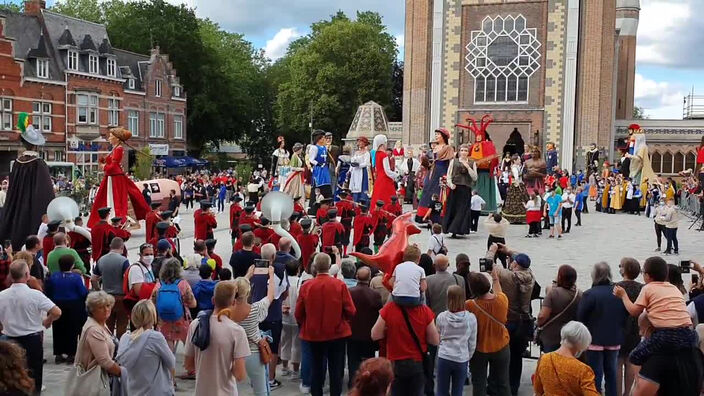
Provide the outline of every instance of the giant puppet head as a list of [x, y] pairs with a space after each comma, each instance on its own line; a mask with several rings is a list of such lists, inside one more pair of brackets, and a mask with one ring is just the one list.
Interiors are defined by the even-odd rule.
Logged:
[[498, 155], [494, 143], [488, 138], [487, 127], [494, 121], [489, 114], [485, 114], [480, 121], [479, 127], [474, 118], [470, 117], [467, 118], [468, 125], [456, 124], [457, 127], [469, 130], [474, 134], [475, 142], [471, 147], [470, 156], [477, 164], [478, 169], [490, 170], [493, 173], [494, 168], [498, 165]]

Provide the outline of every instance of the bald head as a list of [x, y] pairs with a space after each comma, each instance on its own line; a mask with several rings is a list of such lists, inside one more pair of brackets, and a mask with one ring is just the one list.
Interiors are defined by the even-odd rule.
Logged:
[[54, 244], [57, 246], [64, 246], [66, 243], [66, 236], [65, 234], [61, 232], [57, 232], [53, 237]]
[[279, 241], [279, 251], [284, 252], [289, 252], [291, 249], [292, 241], [290, 238], [286, 237], [282, 237]]
[[442, 254], [439, 254], [435, 256], [433, 263], [436, 270], [437, 271], [446, 271], [449, 265], [449, 261], [448, 257]]
[[358, 283], [363, 283], [367, 284], [370, 282], [371, 278], [371, 272], [370, 268], [366, 266], [363, 266], [358, 269], [356, 274], [356, 278], [358, 281]]

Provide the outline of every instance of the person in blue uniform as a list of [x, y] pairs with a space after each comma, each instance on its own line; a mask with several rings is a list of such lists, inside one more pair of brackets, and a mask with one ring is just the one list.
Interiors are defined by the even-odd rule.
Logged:
[[321, 130], [315, 130], [312, 135], [312, 140], [313, 144], [309, 146], [308, 159], [312, 167], [313, 187], [317, 188], [325, 198], [332, 198], [332, 192], [331, 179], [328, 161], [328, 153], [325, 140], [325, 132]]

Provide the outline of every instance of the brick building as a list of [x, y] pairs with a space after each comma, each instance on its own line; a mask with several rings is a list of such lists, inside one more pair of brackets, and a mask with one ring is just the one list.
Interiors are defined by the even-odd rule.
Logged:
[[42, 153], [46, 160], [74, 162], [83, 173], [99, 171], [98, 158], [109, 152], [110, 147], [105, 138], [108, 129], [119, 125], [130, 129], [135, 137], [131, 140], [124, 166], [130, 166], [134, 163], [137, 150], [149, 145], [155, 155], [186, 155], [186, 96], [175, 70], [166, 56], [156, 48], [147, 56], [112, 48], [105, 26], [47, 11], [43, 0], [30, 0], [25, 2], [24, 13], [0, 12], [0, 118], [0, 174], [7, 173], [10, 163], [22, 150], [15, 124], [19, 112], [31, 113], [34, 127], [44, 132], [48, 142]]

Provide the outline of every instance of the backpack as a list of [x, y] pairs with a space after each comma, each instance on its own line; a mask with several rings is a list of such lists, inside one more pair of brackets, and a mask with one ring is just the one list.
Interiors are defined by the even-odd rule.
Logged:
[[212, 310], [214, 308], [213, 306], [212, 299], [214, 294], [214, 290], [217, 283], [215, 282], [204, 281], [200, 281], [194, 285], [193, 290], [194, 295], [197, 301], [198, 308], [202, 310], [208, 309]]
[[174, 322], [184, 317], [185, 314], [182, 300], [178, 285], [181, 280], [174, 283], [162, 283], [156, 295], [156, 308], [158, 316], [163, 320], [169, 322]]

